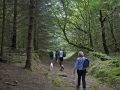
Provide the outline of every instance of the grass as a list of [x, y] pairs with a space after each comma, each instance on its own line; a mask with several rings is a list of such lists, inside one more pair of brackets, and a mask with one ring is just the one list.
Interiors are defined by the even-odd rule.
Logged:
[[48, 77], [49, 73], [49, 71], [45, 70], [43, 70], [44, 75], [47, 77]]
[[59, 79], [59, 78], [54, 77], [53, 79], [50, 75], [50, 72], [47, 70], [44, 69], [42, 70], [44, 75], [50, 80], [51, 80], [53, 84], [57, 87], [62, 87], [63, 86]]
[[98, 88], [98, 84], [96, 84], [92, 86], [92, 90], [96, 90]]
[[62, 87], [63, 86], [58, 77], [57, 79], [56, 76], [53, 80], [51, 79], [53, 78], [49, 77], [50, 73], [49, 71], [44, 69], [43, 72], [46, 77], [50, 80], [52, 80], [52, 83], [57, 87]]
[[53, 80], [52, 79], [53, 84], [57, 87], [62, 87], [63, 86], [59, 79], [57, 78]]
[[74, 56], [75, 52], [68, 52], [70, 53], [66, 53], [66, 55], [65, 59], [70, 58], [73, 54]]

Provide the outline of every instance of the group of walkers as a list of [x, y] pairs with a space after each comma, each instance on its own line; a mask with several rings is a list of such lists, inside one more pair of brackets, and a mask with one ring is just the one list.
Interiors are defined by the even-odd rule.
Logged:
[[[73, 72], [75, 75], [75, 71], [77, 71], [78, 78], [76, 87], [79, 89], [81, 82], [82, 80], [82, 84], [83, 90], [86, 90], [86, 79], [85, 81], [86, 75], [86, 68], [82, 68], [84, 67], [84, 63], [87, 58], [85, 57], [83, 52], [81, 51], [79, 51], [78, 56], [78, 58], [76, 60]], [[64, 51], [60, 49], [60, 51], [56, 51], [55, 54], [55, 61], [57, 62], [59, 59], [59, 62], [61, 69], [60, 68], [61, 72], [63, 67], [64, 69], [63, 65], [62, 67], [63, 63]], [[53, 54], [50, 54], [50, 59], [53, 60]], [[52, 51], [49, 53], [54, 53]]]
[[[63, 71], [64, 70], [63, 61], [63, 57], [67, 56], [66, 55], [66, 52], [61, 49], [59, 50], [61, 51], [56, 51], [55, 54], [55, 62], [59, 63], [57, 62], [59, 62], [60, 66], [60, 70]], [[50, 53], [50, 58], [51, 62], [53, 62], [54, 54], [52, 50]]]

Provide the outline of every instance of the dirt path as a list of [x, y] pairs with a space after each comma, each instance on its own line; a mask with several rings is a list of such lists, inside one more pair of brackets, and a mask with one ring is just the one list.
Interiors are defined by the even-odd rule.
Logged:
[[[59, 80], [63, 85], [62, 89], [59, 90], [76, 90], [77, 78], [77, 74], [74, 75], [73, 72], [74, 63], [76, 63], [72, 60], [64, 60], [64, 67], [65, 67], [64, 71], [60, 71], [60, 69], [59, 64], [54, 62], [54, 68], [52, 72], [49, 73], [51, 73], [50, 77], [52, 77], [52, 79], [58, 78]], [[109, 88], [104, 86], [104, 85], [101, 84], [103, 83], [100, 83], [93, 78], [92, 76], [88, 75], [88, 74], [87, 72], [86, 80], [87, 86], [86, 90], [113, 90]], [[49, 69], [50, 63], [48, 62], [46, 62], [44, 66], [44, 68]], [[82, 90], [82, 86], [81, 86], [79, 90]]]
[[36, 68], [34, 68], [34, 72], [33, 72], [23, 69], [24, 65], [19, 64], [21, 63], [17, 64], [6, 64], [0, 63], [0, 90], [60, 90], [56, 88], [58, 87], [56, 87], [45, 77], [40, 69], [40, 63], [37, 67], [37, 64], [35, 64]]
[[[47, 61], [43, 63], [39, 63], [37, 62], [33, 64], [33, 72], [23, 69], [25, 62], [13, 64], [8, 64], [0, 63], [0, 90], [76, 90], [77, 77], [78, 76], [73, 74], [73, 70], [74, 62], [69, 60], [65, 60], [64, 63], [64, 67], [65, 67], [64, 71], [60, 71], [59, 68], [60, 70], [59, 64], [55, 63], [54, 64], [54, 68], [52, 72], [48, 71], [49, 74], [48, 77], [45, 76], [43, 72], [43, 70], [49, 70], [50, 63], [49, 60], [45, 60]], [[107, 88], [95, 81], [92, 77], [87, 75], [86, 82], [87, 80], [87, 90], [113, 90], [108, 88]], [[58, 87], [55, 85], [58, 84]], [[82, 86], [81, 89], [79, 90], [82, 90]]]

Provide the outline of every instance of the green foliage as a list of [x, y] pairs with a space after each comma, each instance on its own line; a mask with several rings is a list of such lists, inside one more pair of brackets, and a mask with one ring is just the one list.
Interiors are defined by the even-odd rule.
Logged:
[[35, 61], [39, 60], [39, 56], [38, 53], [32, 53], [33, 57], [33, 58]]
[[108, 73], [108, 79], [106, 84], [109, 86], [115, 85], [120, 83], [120, 66], [119, 68], [115, 68], [111, 69]]
[[[116, 84], [120, 84], [120, 77], [119, 79], [120, 75], [120, 60], [118, 59], [116, 59], [112, 58], [112, 59], [105, 61], [99, 61], [97, 58], [96, 60], [91, 62], [92, 64], [92, 65], [89, 70], [89, 72], [92, 76], [93, 75], [99, 80], [104, 83], [108, 86], [113, 86], [114, 88]], [[100, 55], [97, 53], [98, 54], [94, 54], [98, 57], [99, 57], [103, 55], [105, 58], [106, 54], [105, 57], [102, 53], [102, 55]]]
[[47, 70], [43, 70], [44, 75], [47, 77], [48, 77], [49, 73]]
[[119, 59], [115, 59], [109, 62], [109, 66], [118, 67], [120, 67], [120, 60]]
[[38, 50], [37, 54], [39, 58], [41, 61], [42, 62], [44, 62], [46, 58], [47, 61], [49, 58], [49, 51], [44, 50], [42, 49], [43, 50]]
[[94, 74], [97, 68], [98, 67], [94, 66], [92, 67], [91, 67], [89, 72], [92, 76]]
[[96, 78], [101, 77], [106, 77], [107, 75], [106, 70], [105, 69], [101, 69], [98, 71], [97, 72], [95, 75]]
[[117, 77], [111, 77], [110, 79], [109, 77], [106, 83], [107, 86], [114, 86], [120, 83], [120, 79]]
[[70, 90], [74, 90], [73, 86], [72, 88], [71, 86]]
[[120, 67], [116, 68], [116, 67], [112, 69], [111, 69], [108, 74], [109, 77], [118, 76], [120, 76]]
[[99, 58], [103, 61], [111, 59], [111, 57], [107, 56], [107, 55], [100, 52], [93, 52], [93, 55], [98, 58]]
[[92, 86], [92, 90], [96, 90], [98, 86], [98, 84], [96, 84]]
[[62, 87], [62, 83], [57, 79], [54, 79], [53, 82], [54, 85], [58, 87]]

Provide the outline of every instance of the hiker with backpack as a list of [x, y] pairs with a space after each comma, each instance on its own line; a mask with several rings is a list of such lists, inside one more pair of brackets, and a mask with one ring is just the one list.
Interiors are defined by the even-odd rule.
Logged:
[[59, 63], [58, 62], [59, 56], [59, 52], [57, 50], [55, 53], [55, 62]]
[[63, 61], [63, 51], [64, 50], [60, 49], [59, 54], [59, 59], [60, 67], [60, 71], [63, 71], [64, 70]]
[[77, 84], [77, 86], [75, 87], [79, 88], [80, 86], [81, 79], [82, 77], [82, 82], [83, 90], [86, 90], [86, 79], [85, 81], [86, 75], [86, 67], [90, 66], [89, 65], [89, 61], [85, 56], [84, 58], [84, 54], [81, 50], [78, 54], [78, 59], [77, 57], [76, 61], [73, 72], [75, 75], [75, 70], [77, 70], [78, 79]]
[[50, 60], [53, 61], [53, 51], [50, 51], [49, 55], [50, 53]]

